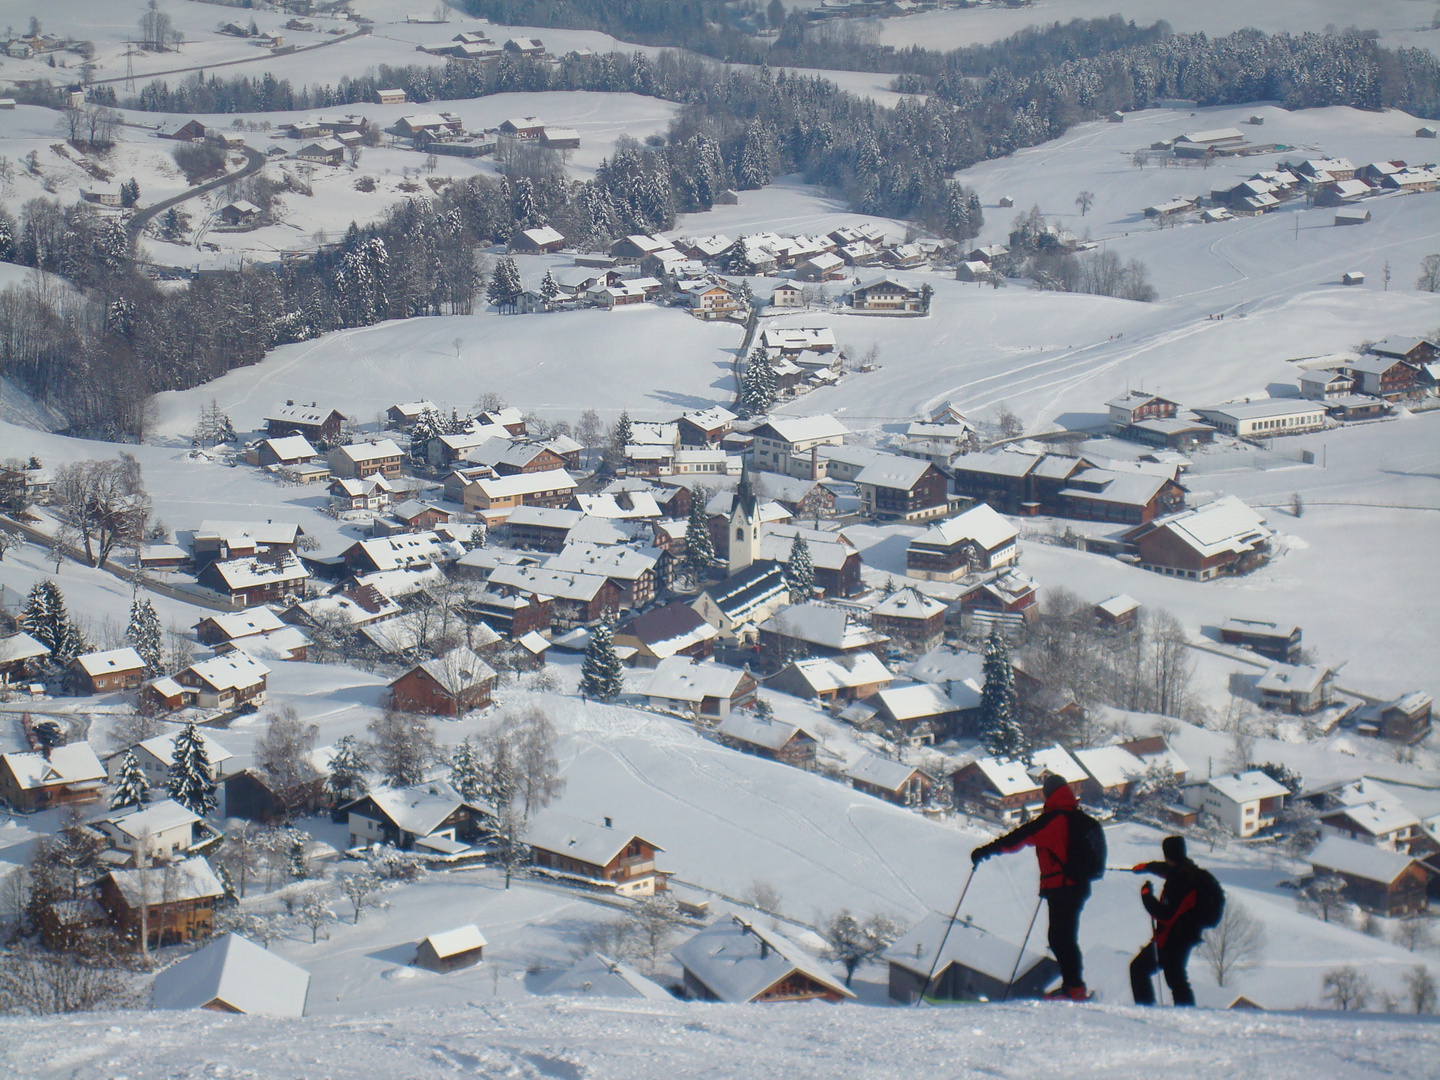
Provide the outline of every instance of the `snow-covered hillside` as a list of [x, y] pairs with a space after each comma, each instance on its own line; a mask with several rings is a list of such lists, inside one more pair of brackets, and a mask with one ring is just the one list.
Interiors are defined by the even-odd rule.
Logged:
[[0, 1024], [0, 1058], [14, 1074], [41, 1080], [114, 1080], [118, 1077], [303, 1077], [332, 1080], [403, 1076], [412, 1080], [469, 1075], [536, 1080], [665, 1080], [676, 1077], [732, 1078], [771, 1075], [832, 1080], [897, 1080], [909, 1077], [983, 1078], [1064, 1076], [1073, 1080], [1119, 1080], [1179, 1071], [1194, 1080], [1264, 1077], [1268, 1080], [1430, 1079], [1440, 1050], [1440, 1024], [1403, 1018], [1198, 1012], [1151, 1012], [1100, 1006], [1017, 1005], [877, 1010], [811, 1004], [756, 1007], [555, 1000], [493, 1006], [481, 995], [464, 1007], [444, 1011], [391, 1013], [338, 1020], [280, 1020], [207, 1014], [129, 1014]]

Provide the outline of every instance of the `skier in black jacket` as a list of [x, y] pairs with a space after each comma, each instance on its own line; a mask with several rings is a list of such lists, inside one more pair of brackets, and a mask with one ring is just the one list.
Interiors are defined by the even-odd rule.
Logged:
[[1161, 843], [1165, 861], [1138, 864], [1132, 872], [1153, 874], [1163, 879], [1165, 884], [1158, 900], [1149, 881], [1141, 886], [1141, 899], [1154, 924], [1154, 937], [1131, 962], [1130, 971], [1133, 996], [1137, 1005], [1153, 1005], [1155, 1001], [1152, 977], [1157, 968], [1163, 972], [1176, 1006], [1193, 1006], [1195, 1001], [1186, 970], [1190, 953], [1200, 940], [1203, 931], [1194, 910], [1197, 902], [1197, 877], [1202, 871], [1188, 857], [1184, 837], [1170, 835]]

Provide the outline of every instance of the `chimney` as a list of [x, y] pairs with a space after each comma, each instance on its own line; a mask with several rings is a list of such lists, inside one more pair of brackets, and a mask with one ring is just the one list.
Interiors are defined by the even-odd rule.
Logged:
[[818, 481], [818, 445], [812, 446], [811, 451], [810, 478], [813, 481]]
[[604, 827], [608, 829], [613, 828], [613, 821], [611, 817], [605, 816], [603, 820], [604, 822]]

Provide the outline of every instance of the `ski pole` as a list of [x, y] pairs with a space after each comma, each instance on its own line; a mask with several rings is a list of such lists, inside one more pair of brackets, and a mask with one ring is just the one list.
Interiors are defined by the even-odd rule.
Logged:
[[1019, 967], [1023, 959], [1024, 952], [1036, 921], [1043, 897], [1037, 897], [1037, 902], [1023, 940], [1013, 969], [1001, 1002], [1007, 1001], [1018, 973]]
[[937, 966], [951, 930], [958, 919], [959, 913], [978, 864], [972, 863], [970, 871], [966, 879], [956, 905], [937, 950], [921, 993], [915, 1003], [917, 1007], [929, 992]]

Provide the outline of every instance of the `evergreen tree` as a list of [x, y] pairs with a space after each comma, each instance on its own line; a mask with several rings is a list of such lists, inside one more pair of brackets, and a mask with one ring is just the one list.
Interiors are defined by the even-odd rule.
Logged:
[[757, 189], [769, 184], [772, 178], [770, 140], [761, 122], [757, 120], [752, 122], [747, 130], [738, 175], [741, 187], [745, 189]]
[[367, 789], [364, 777], [365, 764], [358, 740], [352, 735], [345, 735], [336, 742], [329, 766], [329, 774], [324, 785], [334, 805], [339, 806], [364, 795]]
[[472, 802], [485, 797], [487, 780], [483, 764], [478, 757], [472, 744], [467, 737], [456, 748], [451, 759], [450, 781], [462, 798]]
[[983, 665], [984, 686], [981, 695], [979, 726], [983, 745], [990, 754], [997, 757], [1016, 757], [1026, 750], [1024, 735], [1019, 723], [1018, 701], [1015, 689], [1009, 647], [998, 626], [992, 629], [985, 649]]
[[585, 696], [608, 702], [615, 700], [623, 691], [623, 665], [616, 653], [613, 642], [613, 630], [608, 616], [593, 627], [581, 669], [580, 690]]
[[712, 537], [710, 532], [705, 498], [697, 496], [692, 501], [687, 524], [685, 562], [698, 583], [714, 564], [716, 556]]
[[778, 393], [778, 380], [774, 369], [762, 349], [757, 348], [751, 353], [741, 380], [741, 409], [748, 416], [764, 415], [772, 406]]
[[160, 620], [149, 598], [137, 598], [132, 604], [129, 624], [126, 631], [126, 638], [145, 663], [147, 676], [153, 677], [163, 674], [163, 640]]
[[500, 259], [496, 266], [487, 290], [487, 299], [493, 304], [499, 304], [519, 294], [524, 288], [517, 265], [513, 259], [507, 256]]
[[288, 848], [289, 870], [292, 877], [296, 880], [305, 880], [311, 876], [306, 847], [306, 841], [303, 834], [294, 833]]
[[149, 802], [149, 785], [132, 750], [127, 750], [122, 759], [109, 809], [117, 810], [129, 807], [142, 807]]
[[24, 630], [49, 650], [51, 661], [58, 667], [67, 667], [74, 657], [88, 650], [82, 635], [68, 613], [62, 592], [51, 579], [43, 579], [35, 584], [28, 595], [20, 620]]
[[630, 443], [632, 436], [632, 424], [628, 414], [628, 410], [623, 410], [616, 424], [613, 433], [613, 446], [622, 457], [625, 449]]
[[204, 817], [216, 808], [216, 786], [211, 777], [211, 770], [203, 735], [192, 720], [175, 740], [173, 760], [170, 767], [167, 788], [170, 797], [196, 814]]
[[547, 304], [554, 303], [560, 294], [560, 288], [551, 271], [547, 269], [540, 288], [540, 292]]
[[813, 597], [814, 571], [812, 559], [805, 538], [797, 532], [792, 544], [785, 576], [790, 592], [790, 603], [795, 604], [809, 602]]

